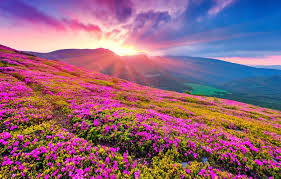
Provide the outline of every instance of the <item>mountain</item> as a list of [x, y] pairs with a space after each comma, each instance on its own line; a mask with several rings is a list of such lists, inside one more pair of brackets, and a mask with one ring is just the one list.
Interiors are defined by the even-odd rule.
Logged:
[[127, 56], [119, 56], [109, 50], [100, 48], [101, 49], [88, 50], [90, 49], [73, 49], [59, 50], [48, 53], [25, 52], [43, 58], [54, 60], [58, 60], [62, 62], [86, 68], [95, 71], [117, 77], [134, 82], [144, 85], [165, 89], [176, 91], [184, 91], [188, 89], [185, 85], [183, 81], [178, 79], [171, 75], [166, 69], [159, 66], [160, 64], [155, 62], [154, 59], [145, 55]]
[[[0, 178], [88, 178], [92, 177], [99, 178], [242, 178], [265, 178], [269, 177], [280, 178], [281, 158], [281, 112], [234, 101], [210, 97], [197, 96], [152, 88], [71, 65], [58, 61], [44, 59], [23, 53], [4, 46], [0, 46], [0, 159], [1, 167]], [[277, 76], [271, 79], [273, 86], [275, 80], [280, 80]]]
[[[205, 58], [182, 56], [149, 56], [145, 55], [125, 56], [119, 56], [108, 50], [104, 49], [98, 49], [92, 50], [86, 49], [82, 50], [76, 49], [70, 49], [66, 50], [60, 50], [48, 53], [44, 53], [26, 52], [37, 56], [60, 61], [66, 63], [86, 68], [92, 70], [141, 84], [162, 89], [180, 92], [190, 91], [194, 90], [191, 84], [199, 84], [203, 88], [195, 89], [197, 91], [206, 91], [212, 89], [216, 89], [219, 91], [226, 91], [224, 94], [220, 93], [216, 94], [204, 93], [200, 94], [236, 100], [262, 106], [281, 110], [281, 95], [276, 96], [276, 89], [273, 90], [272, 86], [268, 83], [264, 83], [262, 87], [255, 88], [253, 84], [251, 90], [247, 91], [244, 87], [249, 85], [245, 82], [249, 78], [255, 78], [256, 82], [260, 78], [261, 83], [267, 77], [281, 76], [281, 70], [258, 68], [227, 62], [209, 58]], [[235, 81], [236, 87], [231, 89], [230, 85]], [[244, 89], [242, 94], [239, 88]]]
[[256, 93], [260, 93], [261, 97], [263, 95], [269, 95], [273, 94], [273, 96], [271, 97], [277, 96], [281, 96], [280, 83], [281, 85], [281, 76], [270, 76], [268, 77], [252, 77], [235, 80], [232, 81], [227, 83], [225, 86], [228, 89], [232, 89], [238, 92], [243, 93], [249, 93], [251, 94]]
[[173, 56], [168, 56], [167, 58], [174, 62], [175, 62], [175, 66], [170, 67], [170, 71], [176, 74], [181, 78], [192, 77], [195, 81], [205, 83], [203, 84], [217, 85], [219, 86], [226, 82], [233, 80], [238, 79], [249, 77], [262, 76], [266, 76], [281, 75], [281, 71], [279, 70], [263, 69], [251, 67], [219, 60], [207, 58], [194, 57], [190, 57], [180, 56], [181, 57]]
[[273, 69], [281, 70], [281, 65], [257, 65], [253, 67], [260, 68]]
[[274, 76], [251, 77], [239, 79], [234, 80], [229, 82], [224, 85], [224, 89], [228, 90], [229, 91], [233, 91], [233, 93], [231, 94], [225, 94], [221, 97], [235, 100], [242, 101], [253, 104], [258, 105], [262, 104], [264, 106], [271, 108], [281, 109], [281, 93], [280, 89], [281, 81], [281, 76], [278, 75]]
[[[150, 77], [157, 77], [169, 72], [171, 75], [170, 77], [181, 81], [203, 83], [213, 85], [219, 85], [232, 80], [248, 77], [281, 75], [281, 70], [264, 69], [251, 67], [247, 66], [209, 58], [192, 57], [184, 56], [149, 56], [145, 55], [125, 56], [119, 56], [113, 53], [112, 51], [104, 49], [96, 49], [92, 50], [86, 49], [69, 49], [65, 50], [59, 50], [48, 53], [27, 52], [39, 57], [54, 60], [59, 60], [63, 62], [83, 67], [92, 70], [119, 77], [139, 83], [144, 84], [145, 78]], [[137, 78], [141, 76], [142, 80]], [[153, 86], [155, 84], [149, 84]]]

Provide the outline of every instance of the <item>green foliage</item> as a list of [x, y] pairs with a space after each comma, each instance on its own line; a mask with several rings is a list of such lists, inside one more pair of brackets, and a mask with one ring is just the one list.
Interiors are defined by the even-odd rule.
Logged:
[[229, 93], [228, 91], [223, 90], [208, 86], [199, 84], [191, 83], [186, 83], [185, 85], [190, 87], [193, 89], [190, 92], [190, 94], [194, 95], [198, 95], [213, 96], [215, 95], [219, 96]]

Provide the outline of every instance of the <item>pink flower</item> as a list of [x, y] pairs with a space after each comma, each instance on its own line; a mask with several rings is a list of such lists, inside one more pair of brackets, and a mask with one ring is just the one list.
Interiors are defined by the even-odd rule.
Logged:
[[117, 128], [117, 126], [116, 125], [112, 125], [113, 130], [116, 130]]
[[105, 128], [106, 132], [108, 133], [110, 129], [110, 126], [107, 125]]
[[105, 162], [109, 164], [110, 160], [110, 158], [108, 156], [105, 161]]
[[257, 159], [255, 161], [258, 165], [262, 166], [263, 164], [263, 162], [262, 162]]
[[25, 168], [23, 164], [22, 164], [17, 168], [20, 170], [24, 170]]
[[19, 142], [20, 141], [16, 141], [13, 145], [14, 146], [18, 146]]
[[206, 170], [202, 168], [200, 172], [199, 171], [199, 175], [204, 175], [204, 174]]
[[3, 132], [2, 134], [5, 140], [6, 139], [7, 139], [11, 137], [10, 133], [7, 132]]
[[136, 179], [140, 177], [140, 170], [137, 170], [134, 174], [134, 175]]
[[96, 118], [93, 123], [95, 126], [98, 126], [100, 123]]
[[197, 159], [197, 154], [195, 153], [193, 153], [194, 158]]

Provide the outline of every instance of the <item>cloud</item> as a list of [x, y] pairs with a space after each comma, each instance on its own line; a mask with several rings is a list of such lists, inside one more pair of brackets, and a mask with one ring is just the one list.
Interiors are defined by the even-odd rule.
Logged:
[[211, 8], [208, 12], [209, 15], [215, 15], [222, 11], [222, 10], [234, 2], [236, 0], [215, 0], [216, 2], [215, 6]]
[[20, 0], [6, 0], [0, 2], [0, 10], [4, 13], [7, 18], [9, 18], [25, 23], [30, 23], [36, 26], [37, 25], [45, 25], [49, 27], [55, 28], [56, 30], [60, 30], [64, 31], [68, 30], [81, 31], [85, 31], [91, 33], [89, 34], [94, 34], [100, 38], [102, 34], [102, 31], [99, 26], [92, 24], [85, 24], [77, 20], [71, 19], [65, 19], [59, 20], [51, 16], [40, 11], [36, 8], [27, 4]]
[[145, 33], [152, 32], [153, 30], [157, 30], [161, 24], [163, 24], [168, 23], [171, 19], [170, 14], [169, 16], [168, 12], [158, 12], [151, 11], [147, 12], [144, 12], [140, 13], [136, 16], [134, 20], [134, 24], [132, 28], [132, 35], [137, 35], [135, 34], [141, 33], [143, 36]]
[[66, 26], [72, 30], [83, 30], [90, 33], [90, 34], [95, 35], [99, 40], [102, 36], [102, 31], [99, 26], [92, 24], [84, 24], [78, 21], [79, 20], [73, 20], [65, 19], [61, 22], [64, 23], [65, 23]]
[[[0, 1], [0, 29], [9, 29], [11, 25], [25, 24], [16, 29], [26, 32], [33, 30], [34, 35], [41, 33], [37, 27], [43, 27], [48, 32], [58, 32], [57, 38], [61, 35], [61, 32], [74, 32], [77, 37], [73, 44], [82, 39], [84, 44], [87, 43], [87, 48], [93, 48], [101, 42], [131, 46], [141, 50], [168, 51], [173, 48], [179, 49], [182, 53], [190, 53], [185, 49], [188, 45], [199, 49], [196, 55], [203, 56], [221, 56], [218, 54], [236, 54], [245, 51], [280, 50], [280, 34], [278, 33], [281, 27], [279, 22], [281, 18], [278, 7], [273, 3], [264, 3], [260, 1], [253, 3], [249, 1], [225, 0], [111, 0], [4, 0]], [[261, 13], [264, 8], [268, 10], [267, 16]], [[258, 34], [263, 32], [269, 32], [264, 35]]]
[[31, 23], [43, 24], [54, 27], [55, 28], [60, 30], [64, 30], [65, 28], [59, 21], [41, 12], [35, 8], [19, 0], [6, 0], [4, 1], [0, 1], [0, 9], [8, 18], [12, 18], [18, 20]]
[[124, 22], [125, 21], [132, 15], [133, 11], [133, 3], [129, 0], [119, 0], [114, 2], [115, 4], [116, 9], [115, 10], [117, 19], [121, 22]]
[[[27, 0], [8, 0], [9, 3], [1, 2], [4, 11], [9, 14], [12, 18], [34, 24], [43, 24], [61, 30], [85, 31], [91, 34], [96, 34], [99, 39], [103, 37], [109, 37], [129, 43], [139, 44], [152, 43], [155, 48], [157, 46], [162, 47], [181, 44], [201, 42], [201, 36], [191, 35], [189, 31], [190, 27], [184, 26], [186, 22], [187, 13], [189, 17], [188, 22], [195, 21], [192, 17], [199, 16], [203, 13], [207, 13], [214, 3], [220, 9], [228, 5], [229, 3], [219, 6], [221, 0], [216, 0], [215, 3], [210, 1], [206, 2], [187, 0], [157, 0], [153, 1], [121, 0], [82, 0], [78, 1], [74, 0], [59, 0], [61, 1], [51, 0], [47, 1], [41, 0], [31, 0], [26, 4]], [[52, 9], [57, 12], [48, 13], [46, 9]], [[43, 12], [39, 10], [38, 5], [45, 11]], [[186, 39], [186, 37], [192, 37], [192, 39]], [[50, 15], [55, 13], [55, 17]], [[213, 40], [218, 38], [209, 38]], [[163, 44], [154, 44], [160, 42]]]

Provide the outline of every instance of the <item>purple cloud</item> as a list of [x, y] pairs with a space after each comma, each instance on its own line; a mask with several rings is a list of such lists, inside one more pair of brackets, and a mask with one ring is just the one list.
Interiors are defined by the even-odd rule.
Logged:
[[131, 35], [133, 36], [137, 36], [141, 38], [143, 38], [159, 28], [162, 24], [168, 23], [171, 19], [170, 14], [169, 16], [168, 12], [159, 12], [150, 11], [146, 12], [143, 12], [136, 15], [138, 16], [135, 17], [133, 26], [131, 30]]
[[133, 3], [129, 0], [121, 0], [113, 2], [115, 3], [116, 11], [116, 16], [119, 21], [122, 22], [126, 21], [132, 14], [133, 12]]
[[65, 28], [59, 21], [41, 12], [37, 9], [19, 0], [7, 0], [3, 1], [0, 1], [0, 9], [8, 18], [12, 18], [18, 20], [31, 23], [43, 24], [48, 25], [60, 30], [64, 30]]
[[7, 18], [11, 18], [17, 21], [20, 21], [25, 23], [38, 24], [43, 24], [56, 29], [65, 31], [66, 30], [73, 30], [77, 31], [81, 30], [91, 33], [89, 34], [94, 34], [100, 38], [101, 38], [102, 32], [102, 31], [99, 26], [92, 24], [85, 24], [77, 20], [69, 19], [67, 19], [59, 20], [40, 11], [36, 8], [27, 4], [20, 0], [9, 0], [5, 1], [1, 1], [0, 4], [0, 10], [4, 13]]

